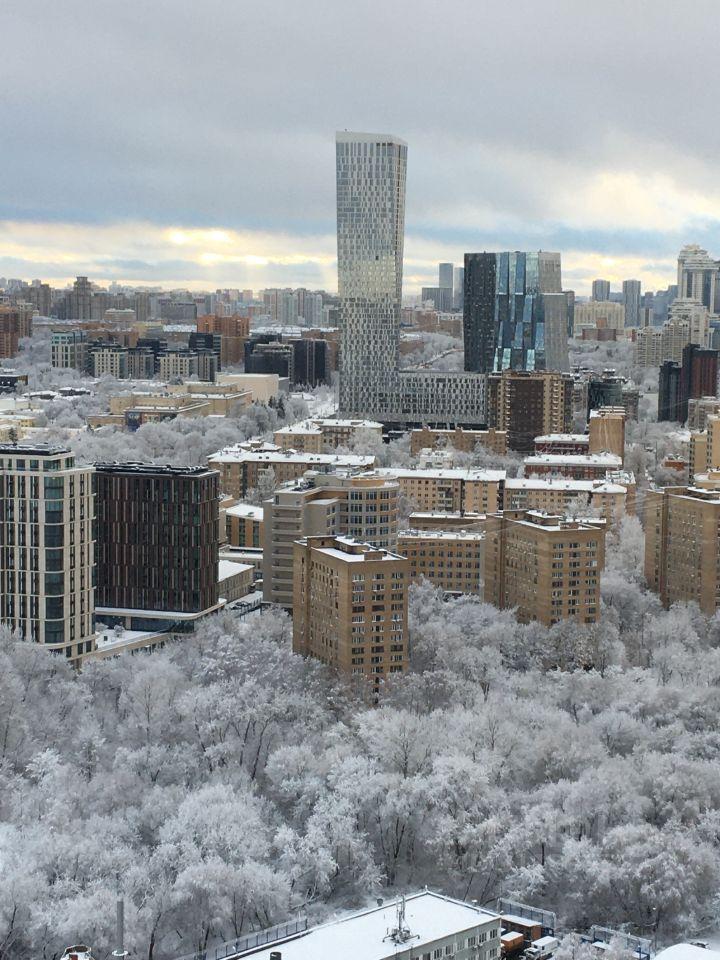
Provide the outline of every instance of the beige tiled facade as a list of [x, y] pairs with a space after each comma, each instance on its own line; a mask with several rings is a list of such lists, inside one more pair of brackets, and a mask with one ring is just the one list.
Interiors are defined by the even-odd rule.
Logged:
[[289, 607], [293, 604], [293, 542], [303, 537], [319, 535], [342, 535], [380, 548], [395, 549], [397, 538], [399, 485], [391, 479], [373, 475], [351, 476], [328, 475], [276, 490], [275, 495], [264, 503], [264, 525], [263, 542], [265, 557], [264, 600]]
[[474, 430], [459, 428], [453, 430], [447, 429], [434, 429], [425, 427], [412, 430], [410, 434], [410, 451], [412, 455], [418, 455], [422, 449], [439, 449], [451, 447], [458, 451], [472, 453], [479, 446], [499, 455], [504, 455], [507, 451], [507, 431], [494, 429], [482, 430]]
[[382, 682], [396, 674], [407, 670], [409, 662], [407, 627], [407, 593], [410, 570], [409, 561], [403, 557], [340, 537], [309, 537], [294, 543], [293, 649], [298, 653], [316, 658], [346, 675], [366, 681], [373, 694], [379, 693]]
[[671, 487], [647, 492], [645, 502], [646, 519], [645, 576], [650, 588], [659, 595], [663, 605], [667, 607], [676, 602], [696, 602], [704, 614], [712, 617], [720, 605], [720, 473], [697, 477], [699, 481], [694, 487]]
[[423, 577], [444, 590], [453, 593], [483, 595], [483, 558], [484, 533], [461, 530], [452, 531], [432, 530], [405, 530], [398, 535], [398, 553], [410, 561], [410, 575], [414, 580]]
[[573, 619], [585, 625], [597, 622], [600, 612], [600, 574], [604, 564], [605, 529], [603, 521], [588, 522], [566, 519], [533, 511], [506, 511], [491, 518], [496, 523], [489, 523], [486, 536], [484, 572], [485, 586], [484, 600], [500, 608], [514, 608], [520, 622], [538, 621], [548, 626], [565, 619]]

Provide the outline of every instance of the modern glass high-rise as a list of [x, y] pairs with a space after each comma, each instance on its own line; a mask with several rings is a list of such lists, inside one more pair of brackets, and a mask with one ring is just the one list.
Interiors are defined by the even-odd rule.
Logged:
[[592, 294], [591, 299], [594, 301], [608, 301], [610, 297], [610, 281], [603, 279], [595, 279], [592, 283]]
[[567, 326], [568, 300], [562, 291], [560, 254], [541, 251], [537, 253], [514, 252], [465, 254], [464, 318], [465, 370], [483, 373], [506, 370], [568, 370]]
[[341, 337], [340, 416], [361, 416], [392, 408], [397, 392], [400, 312], [402, 285], [407, 151], [406, 143], [393, 135], [341, 132], [336, 134], [338, 283]]

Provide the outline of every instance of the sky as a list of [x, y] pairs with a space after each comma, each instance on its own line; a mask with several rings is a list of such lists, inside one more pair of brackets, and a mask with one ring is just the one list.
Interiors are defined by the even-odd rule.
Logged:
[[3, 0], [0, 79], [0, 276], [42, 279], [61, 286], [79, 273], [95, 281], [203, 289], [278, 286], [336, 287], [334, 133], [339, 129], [387, 132], [409, 142], [405, 246], [405, 294], [436, 282], [438, 260], [461, 262], [465, 251], [513, 249], [562, 251], [564, 287], [585, 296], [594, 277], [641, 279], [646, 290], [674, 283], [679, 247], [693, 241], [720, 258], [720, 129], [716, 110], [718, 21], [716, 0], [511, 0]]

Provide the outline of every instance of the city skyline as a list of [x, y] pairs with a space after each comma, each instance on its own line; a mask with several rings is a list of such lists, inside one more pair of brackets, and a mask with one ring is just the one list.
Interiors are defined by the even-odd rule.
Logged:
[[[180, 2], [170, 19], [161, 8], [141, 11], [148, 30], [136, 37], [132, 72], [123, 52], [140, 10], [132, 1], [110, 22], [85, 0], [73, 0], [61, 10], [40, 1], [10, 7], [0, 122], [24, 138], [25, 147], [6, 157], [5, 189], [0, 206], [0, 276], [40, 276], [57, 286], [79, 274], [95, 280], [188, 287], [301, 285], [333, 288], [335, 273], [331, 145], [335, 128], [394, 130], [413, 147], [409, 174], [404, 293], [411, 295], [434, 282], [438, 261], [460, 262], [468, 250], [561, 250], [566, 285], [584, 296], [595, 277], [642, 280], [644, 290], [664, 287], [674, 279], [676, 250], [693, 241], [711, 251], [719, 247], [720, 199], [712, 169], [716, 135], [699, 108], [713, 80], [702, 58], [695, 57], [693, 21], [663, 3], [649, 11], [611, 3], [591, 14], [593, 44], [588, 46], [588, 13], [556, 0], [542, 50], [530, 43], [540, 11], [524, 5], [522, 38], [509, 28], [508, 12], [452, 6], [443, 18], [429, 5], [394, 4], [384, 12], [381, 38], [368, 28], [378, 7], [368, 0], [344, 18], [318, 0], [298, 11], [285, 2], [263, 11], [219, 8], [215, 20]], [[38, 58], [28, 79], [22, 54], [31, 43], [64, 50], [62, 58]], [[361, 98], [352, 77], [372, 52], [383, 68], [366, 76]], [[270, 74], [261, 58], [265, 43], [290, 50]], [[471, 128], [462, 109], [464, 89], [487, 92], [476, 99]], [[206, 80], [226, 55], [235, 67], [221, 85]], [[344, 43], [348, 70], [331, 72], [331, 50]], [[433, 26], [403, 42], [414, 21]], [[464, 35], [481, 45], [470, 58]], [[671, 58], [674, 69], [659, 71], [652, 67]], [[84, 88], [88, 71], [97, 78], [91, 91]], [[517, 68], [507, 76], [510, 47]], [[639, 51], [633, 37], [646, 39]]]

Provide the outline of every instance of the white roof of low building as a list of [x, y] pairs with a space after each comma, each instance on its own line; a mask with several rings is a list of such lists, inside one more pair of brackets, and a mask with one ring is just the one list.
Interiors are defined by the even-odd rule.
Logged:
[[233, 447], [228, 447], [208, 457], [208, 463], [246, 462], [276, 464], [287, 462], [294, 462], [320, 466], [353, 466], [361, 468], [368, 468], [373, 466], [375, 462], [375, 456], [369, 456], [350, 454], [318, 453], [307, 453], [290, 450], [250, 450]]
[[418, 470], [405, 468], [377, 468], [374, 472], [381, 475], [409, 479], [454, 479], [468, 481], [500, 482], [506, 479], [506, 470], [465, 469], [459, 468], [425, 469]]
[[655, 955], [655, 960], [720, 960], [720, 952], [712, 949], [696, 946], [690, 943], [678, 943], [662, 950]]
[[589, 444], [589, 436], [585, 434], [553, 433], [535, 437], [535, 443], [580, 443], [584, 445]]
[[475, 906], [430, 892], [426, 891], [406, 897], [405, 927], [410, 931], [411, 940], [395, 942], [389, 934], [397, 925], [397, 900], [390, 901], [385, 904], [341, 917], [311, 929], [293, 939], [279, 941], [251, 954], [253, 960], [268, 960], [272, 951], [280, 951], [283, 960], [323, 960], [333, 958], [340, 960], [388, 960], [411, 949], [413, 956], [422, 951], [423, 946], [451, 936], [473, 931], [479, 926], [494, 922], [499, 923], [498, 917]]
[[226, 515], [247, 518], [259, 521], [263, 521], [264, 513], [263, 507], [244, 503], [239, 503], [225, 509]]
[[581, 480], [552, 477], [554, 478], [513, 478], [506, 480], [505, 487], [506, 491], [519, 490], [559, 490], [580, 493], [586, 492], [591, 493], [626, 494], [627, 490], [624, 486], [604, 480]]
[[524, 457], [524, 463], [528, 465], [552, 465], [603, 466], [609, 469], [620, 468], [622, 461], [620, 457], [614, 454], [603, 452], [605, 453], [581, 454], [537, 454]]
[[251, 564], [245, 564], [220, 558], [218, 568], [218, 580], [220, 583], [230, 578], [244, 573], [253, 571], [255, 567]]

